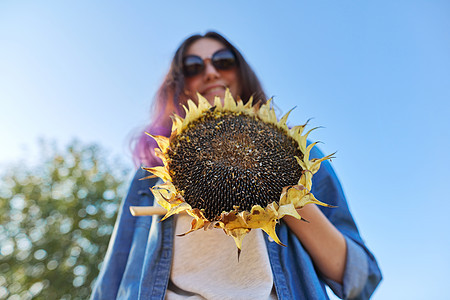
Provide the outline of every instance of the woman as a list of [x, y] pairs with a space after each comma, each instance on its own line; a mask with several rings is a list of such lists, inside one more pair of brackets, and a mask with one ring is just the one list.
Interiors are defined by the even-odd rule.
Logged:
[[[259, 230], [252, 230], [244, 242], [241, 259], [237, 263], [234, 242], [219, 230], [198, 231], [181, 238], [174, 235], [188, 230], [189, 217], [180, 215], [159, 223], [160, 217], [132, 217], [128, 206], [139, 205], [152, 205], [154, 200], [148, 188], [156, 184], [156, 179], [137, 181], [146, 175], [142, 170], [138, 170], [121, 210], [103, 267], [94, 289], [93, 299], [186, 299], [291, 299], [328, 299], [324, 285], [329, 286], [339, 297], [347, 299], [368, 299], [382, 278], [374, 257], [364, 245], [349, 210], [339, 182], [329, 163], [324, 161], [313, 179], [313, 194], [320, 200], [338, 207], [331, 209], [308, 205], [301, 209], [300, 213], [309, 223], [286, 216], [280, 223], [277, 234], [287, 247], [282, 247], [272, 242]], [[169, 116], [175, 112], [182, 115], [181, 105], [186, 103], [187, 99], [196, 99], [196, 93], [201, 93], [211, 104], [215, 96], [223, 97], [227, 87], [234, 97], [246, 101], [253, 95], [256, 100], [265, 101], [266, 97], [257, 78], [238, 50], [219, 34], [210, 32], [203, 36], [195, 35], [185, 40], [176, 52], [168, 74], [157, 94], [155, 112], [157, 117], [146, 131], [166, 136], [170, 135], [171, 123]], [[144, 134], [138, 140], [134, 155], [140, 163], [149, 167], [161, 163], [151, 154], [157, 145]], [[316, 157], [324, 156], [315, 148], [311, 154]]]

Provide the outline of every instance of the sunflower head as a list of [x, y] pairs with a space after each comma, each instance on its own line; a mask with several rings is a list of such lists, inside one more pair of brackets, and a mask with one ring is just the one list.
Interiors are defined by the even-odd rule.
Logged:
[[314, 128], [304, 133], [306, 124], [289, 128], [286, 124], [289, 113], [278, 121], [274, 111], [270, 106], [270, 101], [260, 106], [252, 106], [252, 98], [244, 105], [242, 101], [235, 101], [228, 91], [223, 102], [217, 96], [213, 106], [202, 95], [198, 95], [198, 105], [189, 99], [184, 119], [176, 115], [173, 118], [172, 134], [169, 138], [151, 135], [158, 143], [159, 148], [155, 149], [156, 155], [162, 159], [164, 165], [146, 169], [165, 182], [151, 189], [158, 203], [168, 211], [162, 220], [170, 216], [184, 211], [193, 217], [191, 228], [187, 233], [203, 228], [222, 228], [226, 234], [234, 238], [236, 245], [240, 251], [243, 237], [252, 229], [260, 228], [273, 238], [275, 242], [282, 245], [275, 232], [275, 226], [283, 216], [288, 215], [301, 219], [296, 209], [300, 208], [309, 203], [330, 206], [317, 200], [311, 193], [312, 177], [318, 170], [322, 161], [330, 159], [331, 155], [318, 159], [309, 159], [309, 153], [316, 143], [307, 145], [307, 136]]

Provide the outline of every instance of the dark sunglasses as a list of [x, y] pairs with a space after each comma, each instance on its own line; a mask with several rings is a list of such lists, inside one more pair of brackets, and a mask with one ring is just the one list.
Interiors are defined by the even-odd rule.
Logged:
[[[236, 66], [237, 64], [235, 56], [231, 50], [227, 49], [222, 49], [214, 53], [211, 57], [211, 62], [216, 70], [229, 70]], [[192, 77], [201, 74], [205, 69], [205, 60], [198, 56], [194, 55], [189, 55], [183, 58], [183, 72], [185, 77]]]

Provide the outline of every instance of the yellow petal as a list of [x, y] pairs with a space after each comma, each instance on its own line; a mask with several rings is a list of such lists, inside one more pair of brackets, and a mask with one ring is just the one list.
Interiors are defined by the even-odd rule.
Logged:
[[166, 209], [168, 212], [171, 208], [171, 206], [169, 202], [167, 201], [168, 197], [167, 192], [166, 195], [163, 195], [163, 190], [157, 189], [158, 188], [154, 188], [150, 190], [153, 193], [154, 197], [159, 205]]
[[292, 203], [288, 203], [290, 204], [281, 205], [278, 210], [279, 218], [281, 218], [285, 216], [286, 215], [288, 215], [300, 220], [301, 218], [301, 217], [297, 211]]
[[237, 105], [230, 92], [228, 88], [225, 93], [224, 102], [224, 110], [227, 111], [235, 112], [236, 110]]
[[251, 96], [249, 100], [247, 102], [244, 107], [245, 110], [250, 111], [251, 111], [251, 109], [253, 105], [253, 96]]
[[290, 130], [291, 136], [293, 136], [294, 138], [298, 138], [296, 137], [301, 136], [303, 131], [304, 131], [305, 125], [299, 125], [292, 127]]
[[179, 236], [183, 236], [188, 234], [201, 228], [205, 229], [209, 228], [210, 222], [205, 218], [203, 214], [197, 207], [193, 209], [186, 210], [186, 211], [189, 215], [193, 217], [193, 219], [191, 223], [191, 229], [187, 232], [179, 235]]
[[266, 225], [265, 224], [269, 223], [274, 219], [278, 219], [278, 205], [274, 202], [270, 204], [264, 209], [258, 205], [253, 206], [250, 213], [247, 212], [246, 217], [246, 222], [250, 228], [261, 228]]
[[[189, 121], [191, 121], [195, 120], [200, 116], [200, 112], [197, 108], [196, 104], [191, 100], [190, 99], [187, 101], [188, 107]], [[186, 119], [188, 119], [188, 116], [186, 116]]]
[[311, 164], [310, 169], [313, 174], [315, 174], [320, 168], [321, 162], [325, 161], [326, 160], [331, 160], [333, 157], [335, 153], [333, 153], [331, 154], [319, 159], [313, 159], [311, 160]]
[[140, 181], [150, 179], [158, 177], [155, 175], [150, 175], [142, 178], [137, 179]]
[[163, 183], [159, 185], [156, 187], [154, 188], [162, 189], [166, 190], [168, 193], [177, 195], [178, 193], [175, 187], [172, 182], [168, 181], [168, 182]]
[[281, 242], [276, 234], [275, 227], [277, 223], [277, 220], [274, 219], [272, 220], [264, 226], [260, 228], [267, 233], [277, 244], [284, 246], [287, 246], [282, 243]]
[[312, 131], [316, 130], [322, 127], [319, 126], [317, 127], [315, 127], [307, 131], [309, 132], [305, 133], [305, 135], [303, 135], [305, 138], [306, 139]]
[[294, 108], [293, 108], [287, 112], [281, 119], [279, 123], [278, 123], [280, 127], [287, 129], [288, 129], [286, 122], [287, 122], [287, 119], [290, 114]]
[[303, 199], [304, 203], [306, 203], [305, 205], [310, 203], [314, 203], [314, 204], [326, 207], [332, 208], [336, 208], [337, 207], [320, 201], [316, 199], [314, 195], [311, 193], [309, 193], [303, 197], [307, 199]]
[[155, 147], [154, 152], [156, 157], [160, 158], [163, 162], [164, 164], [166, 161], [165, 156], [163, 152], [160, 150], [162, 149], [156, 148]]
[[304, 170], [299, 180], [298, 185], [303, 186], [308, 190], [311, 190], [312, 186], [312, 176], [313, 176], [312, 172], [308, 170]]
[[177, 235], [180, 236], [184, 236], [188, 234], [201, 228], [204, 228], [205, 224], [204, 220], [202, 219], [198, 219], [194, 218], [191, 223], [191, 229], [188, 231], [184, 233]]
[[166, 214], [161, 220], [162, 221], [171, 216], [187, 210], [192, 209], [192, 208], [188, 203], [184, 202], [183, 202], [179, 204], [170, 208]]
[[166, 151], [169, 146], [169, 140], [167, 137], [158, 135], [153, 135], [149, 133], [145, 132], [148, 136], [152, 137], [157, 143], [162, 152], [166, 152]]
[[148, 171], [152, 173], [160, 178], [164, 181], [171, 181], [171, 178], [166, 168], [167, 167], [160, 166], [156, 166], [158, 167], [146, 168], [148, 167], [143, 167], [143, 169]]
[[303, 160], [296, 156], [294, 156], [296, 159], [298, 163], [301, 167], [304, 170], [308, 169], [308, 166], [307, 165]]
[[272, 99], [269, 99], [266, 103], [262, 104], [258, 112], [258, 115], [263, 121], [268, 122], [269, 122], [269, 117], [270, 103]]
[[171, 117], [172, 119], [172, 123], [173, 121], [172, 128], [172, 133], [174, 132], [178, 132], [178, 133], [182, 132], [184, 119], [179, 116], [175, 114]]
[[220, 228], [232, 230], [231, 229], [241, 228], [244, 227], [248, 227], [248, 226], [242, 215], [239, 215], [236, 211], [233, 211], [229, 212], [224, 212], [221, 214], [219, 222], [217, 224]]
[[294, 204], [295, 209], [296, 208], [300, 208], [296, 205], [297, 200], [298, 201], [309, 192], [307, 188], [300, 184], [297, 185], [289, 186], [284, 187], [281, 194], [280, 199], [280, 206], [282, 206], [287, 205], [291, 203]]
[[306, 149], [306, 151], [305, 151], [303, 160], [307, 162], [309, 162], [309, 158], [311, 149], [318, 143], [320, 142], [313, 142], [315, 143], [311, 143]]
[[222, 101], [220, 97], [216, 96], [214, 99], [214, 106], [215, 106], [217, 111], [221, 111], [223, 110]]
[[206, 98], [204, 98], [201, 94], [197, 93], [198, 103], [198, 110], [201, 114], [202, 113], [207, 110], [211, 108], [212, 107], [211, 105]]
[[277, 119], [276, 114], [273, 108], [271, 108], [272, 97], [266, 103], [262, 105], [259, 112], [265, 121], [271, 124], [277, 124]]
[[237, 228], [235, 229], [229, 229], [231, 230], [226, 229], [224, 230], [226, 234], [232, 237], [234, 237], [233, 238], [238, 249], [241, 250], [242, 248], [242, 243], [243, 239], [245, 236], [251, 229], [245, 228]]

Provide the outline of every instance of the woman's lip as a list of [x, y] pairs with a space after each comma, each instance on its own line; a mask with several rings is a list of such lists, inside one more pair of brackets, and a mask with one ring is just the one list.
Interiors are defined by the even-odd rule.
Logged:
[[204, 94], [209, 94], [214, 93], [220, 91], [224, 91], [226, 87], [222, 85], [214, 85], [216, 86], [212, 86], [205, 89], [201, 94], [206, 95]]

